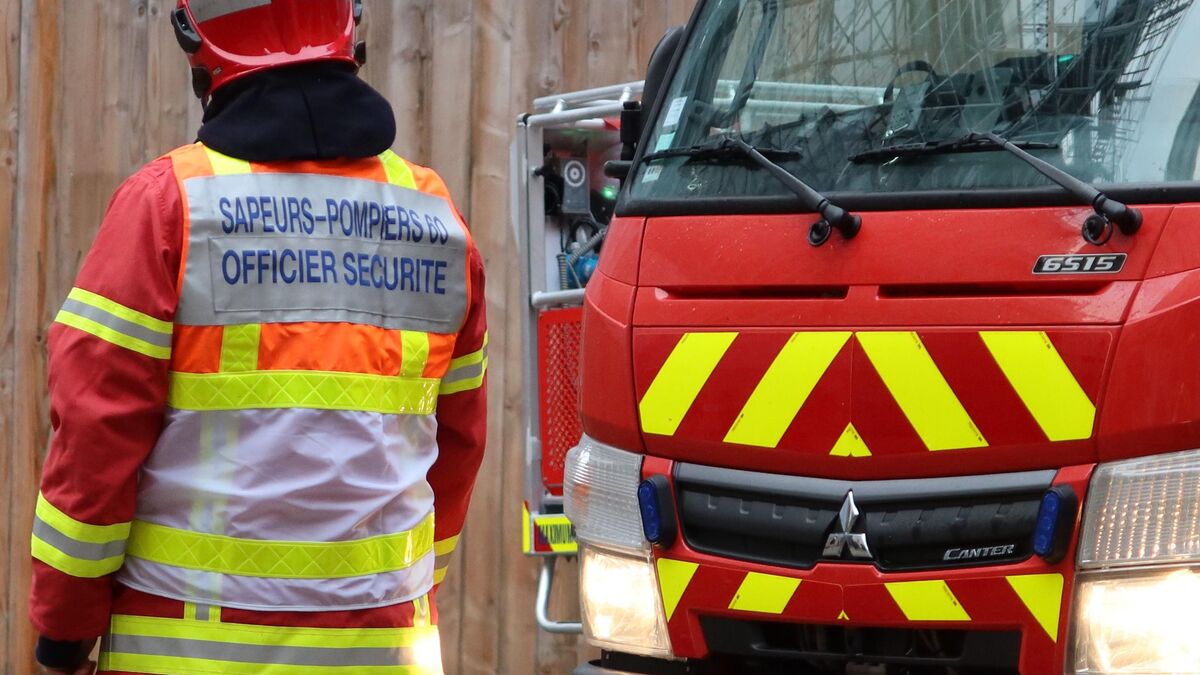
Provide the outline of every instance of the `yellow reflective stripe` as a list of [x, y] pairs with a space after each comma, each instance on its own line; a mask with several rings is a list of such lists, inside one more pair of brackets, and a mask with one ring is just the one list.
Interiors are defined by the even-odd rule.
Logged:
[[429, 334], [424, 332], [405, 330], [401, 331], [402, 355], [400, 376], [418, 378], [423, 375], [429, 358]]
[[410, 166], [401, 158], [392, 151], [388, 150], [379, 156], [385, 170], [389, 183], [401, 187], [409, 189], [416, 189], [416, 185], [414, 175]]
[[522, 505], [522, 551], [525, 553], [533, 553], [532, 544], [532, 530], [531, 515], [528, 509], [527, 503], [523, 502]]
[[450, 371], [457, 370], [483, 362], [487, 355], [489, 344], [489, 335], [485, 332], [483, 343], [481, 349], [477, 351], [451, 360], [449, 366]]
[[452, 537], [434, 542], [434, 551], [436, 556], [443, 556], [451, 553], [456, 549], [461, 535], [457, 535]]
[[944, 580], [931, 580], [930, 581], [896, 582], [885, 584], [887, 590], [908, 620], [913, 621], [968, 621], [972, 620]]
[[129, 336], [92, 320], [61, 309], [55, 318], [55, 322], [80, 330], [117, 346], [154, 358], [167, 361], [171, 355], [171, 349], [155, 345], [135, 337]]
[[128, 543], [127, 555], [155, 563], [210, 572], [243, 576], [300, 579], [320, 579], [362, 576], [406, 569], [433, 551], [433, 518], [432, 514], [414, 529], [406, 532], [344, 542], [308, 542], [252, 540], [188, 531], [141, 521], [134, 522]]
[[682, 597], [698, 569], [697, 563], [661, 558], [657, 562], [658, 577], [667, 621], [671, 619]]
[[639, 404], [642, 428], [647, 433], [669, 436], [673, 435], [714, 370], [738, 334], [724, 331], [723, 333], [687, 333], [682, 336], [654, 379]]
[[261, 324], [248, 324], [246, 325], [231, 325], [223, 327], [223, 332], [220, 363], [220, 372], [246, 372], [256, 370], [258, 365], [261, 330]]
[[436, 627], [398, 628], [309, 628], [223, 623], [125, 615], [113, 615], [110, 632], [122, 635], [186, 639], [246, 645], [349, 648], [400, 648], [412, 646], [424, 637], [436, 632]]
[[482, 348], [477, 351], [452, 360], [446, 373], [443, 377], [440, 387], [440, 395], [444, 396], [476, 389], [482, 386], [488, 367], [488, 359], [489, 337], [485, 331]]
[[1067, 366], [1046, 333], [1038, 331], [984, 331], [980, 336], [1011, 385], [1050, 441], [1065, 441], [1091, 438], [1096, 408]]
[[569, 518], [564, 515], [539, 515], [534, 520], [534, 525], [550, 547], [554, 553], [577, 553], [579, 544], [575, 538], [574, 528]]
[[196, 607], [195, 603], [189, 602], [185, 602], [184, 605], [183, 614], [184, 620], [188, 620], [192, 621], [196, 620]]
[[986, 441], [941, 373], [915, 332], [869, 332], [856, 334], [868, 357], [895, 400], [926, 446], [930, 451], [983, 447], [988, 446]]
[[88, 560], [71, 556], [35, 535], [31, 538], [31, 552], [33, 557], [67, 575], [80, 578], [99, 578], [115, 572], [122, 567], [124, 560], [124, 555], [116, 556], [99, 560]]
[[376, 666], [355, 666], [349, 670], [344, 666], [291, 665], [250, 663], [171, 656], [158, 656], [122, 653], [103, 653], [99, 669], [104, 671], [129, 672], [150, 675], [342, 675], [352, 671], [355, 675], [441, 675], [441, 671], [435, 667], [414, 665]]
[[801, 583], [799, 579], [774, 575], [750, 572], [745, 577], [730, 603], [728, 608], [733, 610], [771, 614], [782, 614]]
[[218, 152], [210, 148], [206, 147], [204, 149], [209, 159], [214, 176], [235, 175], [242, 175], [251, 173], [251, 167], [249, 162], [231, 157]]
[[314, 371], [255, 371], [246, 373], [195, 374], [174, 372], [170, 374], [169, 406], [182, 410], [229, 410], [299, 408], [372, 412], [387, 414], [431, 414], [435, 412], [439, 380], [420, 378], [402, 378], [376, 375]]
[[130, 522], [101, 526], [84, 523], [68, 516], [49, 502], [43, 494], [39, 493], [35, 509], [35, 515], [69, 538], [84, 542], [96, 544], [104, 544], [127, 539], [131, 528]]
[[1052, 641], [1057, 642], [1064, 581], [1062, 574], [1035, 574], [1005, 577], [1009, 584]]
[[435, 569], [434, 574], [433, 583], [436, 585], [443, 583], [448, 571], [448, 567], [444, 567]]
[[207, 609], [209, 613], [207, 621], [211, 623], [221, 623], [221, 614], [222, 610], [221, 607], [215, 606], [211, 606]]
[[821, 378], [850, 337], [850, 332], [807, 332], [793, 334], [766, 372], [725, 437], [724, 442], [768, 448], [775, 448]]
[[79, 288], [73, 288], [67, 298], [94, 307], [126, 321], [136, 324], [154, 332], [169, 336], [173, 334], [173, 323], [163, 321], [142, 313], [99, 295]]
[[843, 457], [871, 457], [872, 453], [853, 424], [849, 423], [830, 452], [830, 456]]

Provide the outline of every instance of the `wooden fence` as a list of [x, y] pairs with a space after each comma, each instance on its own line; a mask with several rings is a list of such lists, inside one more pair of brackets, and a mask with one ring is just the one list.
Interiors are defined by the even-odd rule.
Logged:
[[[492, 341], [489, 447], [464, 539], [441, 597], [446, 674], [568, 673], [585, 649], [580, 639], [539, 634], [532, 619], [537, 564], [518, 553], [523, 444], [520, 320], [524, 300], [519, 290], [517, 251], [509, 218], [508, 148], [515, 118], [536, 96], [639, 79], [653, 47], [667, 26], [685, 22], [694, 0], [367, 0], [370, 61], [363, 75], [393, 101], [400, 131], [396, 151], [440, 171], [469, 220], [489, 269], [488, 300]], [[193, 138], [201, 110], [191, 95], [186, 68], [166, 19], [175, 0], [3, 0], [0, 4], [0, 261], [7, 266], [0, 282], [0, 674], [31, 673], [33, 633], [26, 616], [29, 571], [28, 540], [38, 476], [50, 430], [45, 392], [47, 327], [71, 285], [109, 197], [120, 181], [143, 163]], [[569, 572], [562, 573], [568, 581], [554, 604], [561, 616], [575, 613]]]

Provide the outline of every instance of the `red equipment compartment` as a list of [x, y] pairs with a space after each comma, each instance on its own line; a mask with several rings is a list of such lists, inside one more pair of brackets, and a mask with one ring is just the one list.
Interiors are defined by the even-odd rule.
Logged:
[[542, 442], [541, 453], [542, 472], [544, 485], [554, 495], [562, 496], [565, 458], [568, 451], [580, 442], [582, 431], [578, 412], [579, 390], [579, 366], [583, 309], [578, 307], [543, 311], [538, 318], [538, 357], [540, 429]]

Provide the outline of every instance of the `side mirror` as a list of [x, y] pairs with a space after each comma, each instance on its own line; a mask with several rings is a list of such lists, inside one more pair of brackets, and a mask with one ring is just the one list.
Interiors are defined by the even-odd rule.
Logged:
[[672, 61], [682, 42], [685, 28], [679, 26], [668, 29], [655, 48], [648, 65], [641, 103], [627, 102], [621, 116], [621, 133], [622, 147], [621, 160], [608, 162], [604, 168], [605, 175], [622, 181], [626, 179], [631, 168], [637, 145], [643, 133], [647, 117], [654, 111]]

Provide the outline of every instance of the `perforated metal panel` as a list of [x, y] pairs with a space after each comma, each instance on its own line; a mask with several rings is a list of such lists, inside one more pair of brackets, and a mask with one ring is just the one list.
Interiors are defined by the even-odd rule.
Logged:
[[578, 411], [579, 389], [579, 361], [582, 327], [582, 308], [548, 310], [541, 313], [538, 320], [539, 368], [539, 401], [542, 447], [542, 476], [545, 487], [554, 495], [561, 495], [566, 452], [579, 443], [582, 433]]

